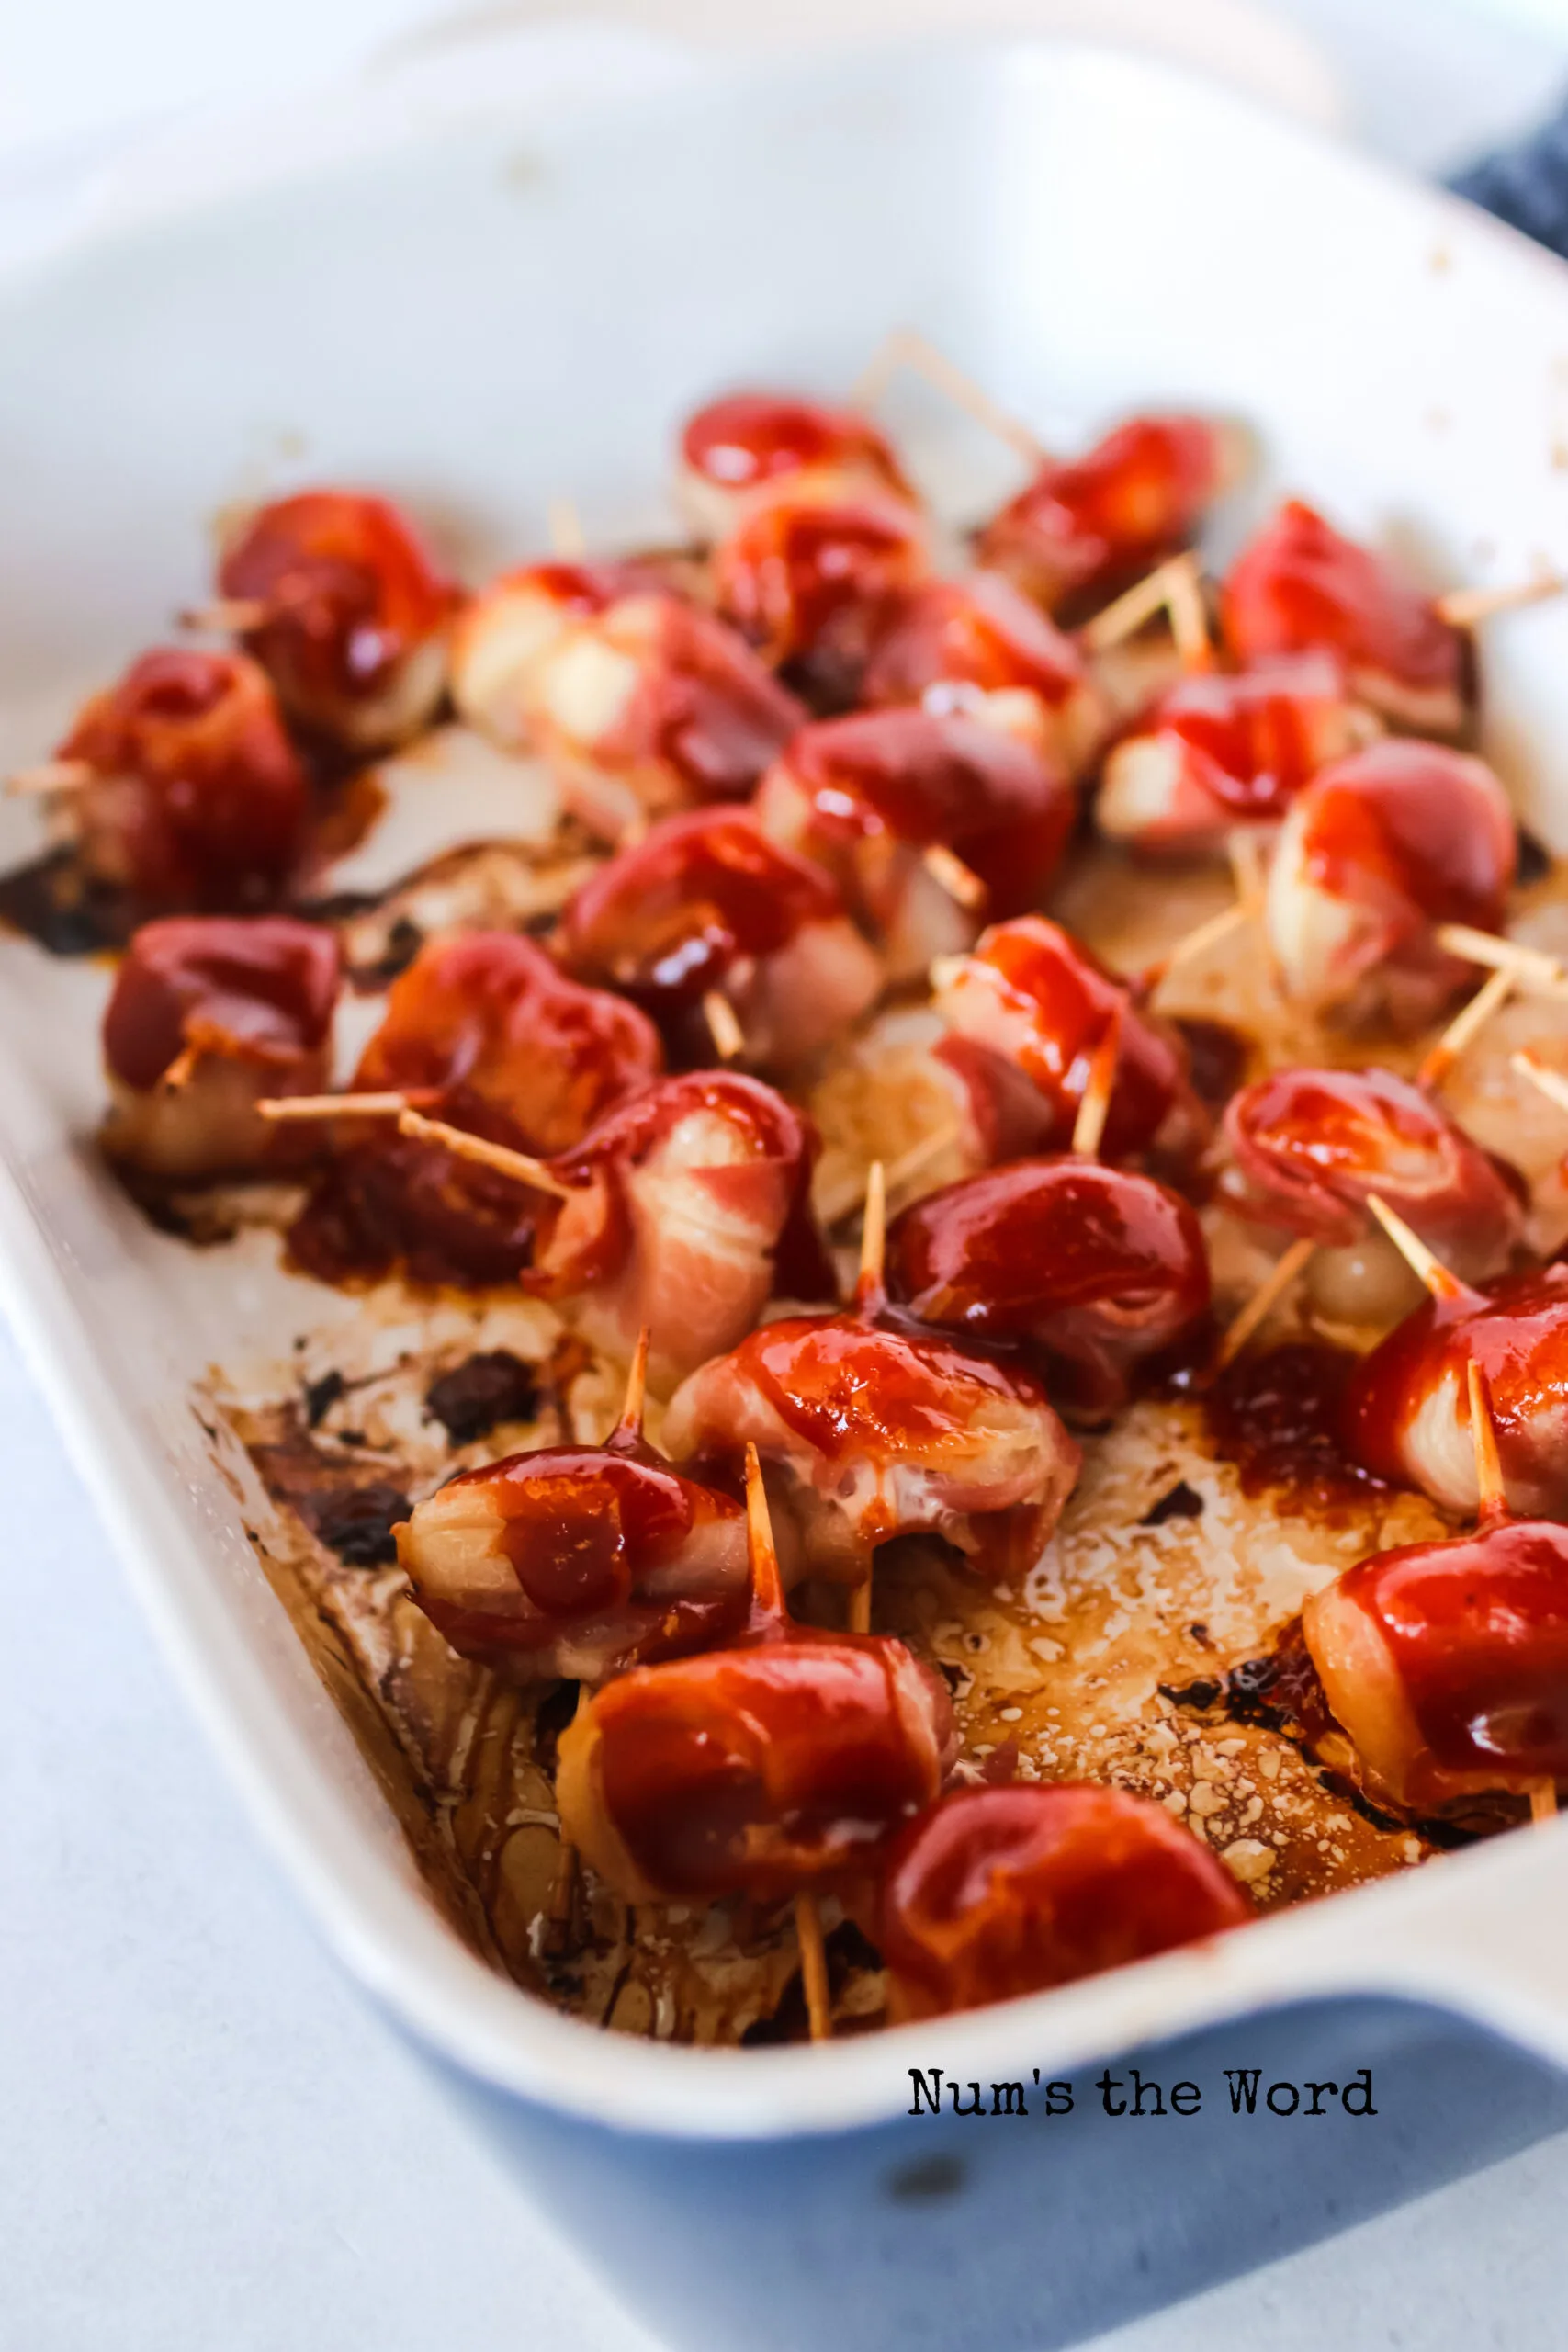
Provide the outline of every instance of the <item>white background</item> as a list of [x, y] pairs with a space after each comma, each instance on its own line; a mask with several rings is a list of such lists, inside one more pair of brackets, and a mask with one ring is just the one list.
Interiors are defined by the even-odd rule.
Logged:
[[[631, 2352], [648, 2340], [618, 2314], [320, 1951], [209, 1760], [122, 1589], [112, 1554], [5, 1332], [0, 1331], [0, 1616], [6, 1651], [0, 1732], [0, 2352], [424, 2352], [459, 2341], [465, 2352], [566, 2344], [582, 2352]], [[1568, 2337], [1568, 2141], [1562, 2141], [1112, 2339], [1121, 2352], [1559, 2352]], [[0, 187], [51, 185], [159, 119], [328, 79], [430, 16], [429, 0], [270, 0], [256, 8], [174, 0], [0, 0]], [[1357, 133], [1413, 166], [1436, 169], [1545, 112], [1568, 82], [1568, 0], [1290, 0], [1281, 11], [1315, 38], [1343, 81]]]

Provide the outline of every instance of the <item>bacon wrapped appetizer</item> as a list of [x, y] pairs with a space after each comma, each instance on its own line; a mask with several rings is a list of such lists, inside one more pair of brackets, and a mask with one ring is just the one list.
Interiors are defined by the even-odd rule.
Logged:
[[1246, 1923], [1254, 1911], [1221, 1861], [1160, 1805], [1111, 1788], [1066, 1782], [955, 1792], [909, 1825], [892, 1846], [879, 1877], [871, 1930], [890, 1973], [890, 2010], [895, 2022], [947, 2014], [1038, 1992], [1175, 1949]]
[[930, 1193], [895, 1221], [887, 1237], [889, 1293], [922, 1322], [971, 1339], [1021, 1346], [1039, 1358], [1061, 1408], [1100, 1420], [1128, 1403], [1139, 1367], [1172, 1350], [1203, 1322], [1210, 1306], [1210, 1274], [1201, 1229], [1190, 1204], [1153, 1179], [1077, 1157], [1021, 1159]]
[[1294, 799], [1281, 831], [1268, 882], [1265, 919], [1274, 962], [1285, 992], [1306, 1007], [1349, 1023], [1382, 1017], [1404, 1031], [1426, 1026], [1463, 983], [1471, 968], [1439, 946], [1436, 931], [1448, 923], [1498, 930], [1517, 866], [1517, 839], [1514, 817], [1502, 785], [1485, 763], [1435, 744], [1389, 740], [1322, 771]]
[[254, 510], [226, 546], [218, 574], [221, 594], [236, 606], [254, 606], [254, 618], [240, 622], [241, 640], [270, 676], [286, 708], [304, 728], [355, 754], [384, 751], [408, 740], [430, 724], [446, 692], [447, 633], [459, 597], [454, 584], [441, 573], [407, 517], [385, 498], [319, 490], [293, 495]]
[[239, 911], [265, 907], [278, 897], [303, 853], [310, 807], [308, 779], [284, 729], [272, 686], [254, 662], [236, 655], [161, 649], [140, 657], [116, 685], [90, 700], [56, 752], [62, 788], [54, 798], [53, 821], [73, 842], [82, 868], [92, 881], [126, 893], [146, 908], [169, 911]]
[[930, 573], [931, 558], [925, 524], [916, 509], [900, 499], [863, 490], [851, 495], [830, 481], [786, 479], [781, 487], [747, 507], [730, 533], [714, 550], [713, 573], [718, 609], [773, 667], [784, 670], [819, 706], [842, 709], [857, 699], [866, 662], [896, 599]]
[[1083, 772], [1102, 741], [1110, 723], [1108, 706], [1079, 647], [1001, 572], [980, 570], [955, 580], [932, 579], [897, 597], [881, 627], [861, 684], [861, 699], [872, 707], [918, 704], [937, 711], [956, 710], [988, 716], [1026, 739], [1031, 737], [1072, 776]]
[[1235, 675], [1203, 673], [1186, 675], [1168, 689], [1136, 729], [1115, 745], [1106, 761], [1094, 814], [1100, 833], [1152, 855], [1199, 855], [1221, 853], [1235, 826], [1279, 823], [1303, 786], [1323, 767], [1367, 745], [1382, 732], [1377, 716], [1349, 697], [1339, 663], [1330, 652], [1315, 651], [1261, 660]]
[[[1037, 1149], [1068, 1142], [1089, 1079], [1112, 1022], [1120, 1024], [1118, 1057], [1100, 1149], [1110, 1161], [1147, 1154], [1172, 1164], [1190, 1160], [1206, 1141], [1210, 1125], [1191, 1085], [1186, 1051], [1177, 1035], [1134, 1005], [1130, 989], [1059, 925], [1040, 915], [1027, 915], [986, 931], [972, 955], [945, 961], [933, 972], [934, 1003], [949, 1028], [976, 1059], [966, 1073], [972, 1091], [998, 1064], [1024, 1079], [1039, 1105], [1043, 1131], [1027, 1148]], [[1013, 1089], [1000, 1085], [998, 1103], [1012, 1103]]]
[[[1529, 1795], [1568, 1778], [1568, 1529], [1551, 1521], [1506, 1521], [1449, 1542], [1411, 1544], [1364, 1560], [1307, 1600], [1301, 1628], [1328, 1712], [1353, 1747], [1352, 1770], [1371, 1800], [1424, 1814], [1496, 1791]], [[1314, 1741], [1325, 1760], [1338, 1760], [1328, 1740]]]
[[[803, 729], [763, 779], [756, 802], [757, 818], [769, 835], [829, 869], [852, 911], [880, 946], [890, 978], [908, 978], [923, 972], [934, 956], [961, 952], [975, 943], [986, 910], [994, 916], [1016, 911], [1036, 900], [1058, 865], [1076, 815], [1074, 797], [1060, 769], [1031, 746], [966, 714], [894, 709], [855, 714]], [[950, 852], [960, 863], [949, 875], [931, 854]]]
[[1429, 1094], [1386, 1070], [1287, 1069], [1273, 1071], [1242, 1090], [1226, 1106], [1223, 1131], [1235, 1160], [1226, 1195], [1247, 1216], [1337, 1250], [1362, 1242], [1369, 1227], [1368, 1198], [1374, 1193], [1396, 1212], [1445, 1263], [1466, 1280], [1478, 1282], [1505, 1270], [1523, 1238], [1528, 1193], [1522, 1179], [1464, 1134]]
[[679, 1460], [733, 1462], [754, 1444], [770, 1476], [770, 1495], [785, 1515], [787, 1558], [804, 1573], [864, 1588], [876, 1546], [898, 1535], [939, 1535], [986, 1577], [1022, 1576], [1038, 1557], [1077, 1479], [1080, 1456], [1033, 1374], [964, 1349], [885, 1309], [878, 1287], [863, 1284], [859, 1304], [845, 1312], [791, 1317], [765, 1325], [730, 1351], [696, 1370], [671, 1400], [665, 1439]]
[[626, 1900], [710, 1901], [739, 1894], [767, 1901], [852, 1881], [872, 1868], [894, 1834], [936, 1795], [955, 1747], [950, 1702], [942, 1682], [894, 1638], [823, 1632], [790, 1622], [754, 1464], [747, 1475], [753, 1595], [749, 1626], [733, 1645], [689, 1659], [636, 1668], [607, 1684], [584, 1706], [560, 1739], [557, 1795], [562, 1831], [605, 1883]]
[[750, 1581], [744, 1511], [733, 1498], [682, 1476], [641, 1434], [639, 1361], [623, 1421], [604, 1446], [554, 1446], [525, 1452], [459, 1474], [422, 1502], [396, 1531], [398, 1556], [419, 1605], [454, 1647], [516, 1684], [567, 1678], [594, 1684], [637, 1663], [707, 1647], [743, 1630]]
[[601, 1122], [578, 1147], [557, 1157], [551, 1170], [573, 1189], [565, 1200], [547, 1199], [536, 1209], [532, 1262], [522, 1279], [534, 1295], [573, 1303], [574, 1319], [601, 1348], [624, 1355], [640, 1328], [650, 1333], [649, 1379], [660, 1392], [745, 1337], [772, 1296], [810, 1299], [832, 1295], [832, 1277], [809, 1213], [809, 1186], [818, 1141], [808, 1123], [767, 1086], [739, 1074], [703, 1072], [657, 1082]]
[[315, 1093], [328, 1082], [333, 1021], [340, 989], [339, 952], [333, 933], [287, 917], [164, 919], [140, 927], [118, 970], [103, 1022], [103, 1051], [111, 1100], [100, 1138], [108, 1156], [141, 1173], [175, 1182], [276, 1170], [310, 1156], [316, 1137], [267, 1125], [254, 1107], [263, 1097]]
[[[367, 1046], [352, 1083], [355, 1093], [401, 1095], [415, 1108], [495, 1143], [547, 1157], [580, 1143], [598, 1119], [644, 1089], [662, 1069], [659, 1035], [640, 1011], [617, 997], [579, 985], [521, 934], [475, 933], [431, 942], [393, 986], [382, 1024]], [[329, 1280], [379, 1275], [401, 1261], [414, 1281], [491, 1283], [513, 1279], [529, 1262], [537, 1203], [515, 1183], [423, 1142], [347, 1116], [338, 1125], [345, 1139], [289, 1236], [299, 1262]]]
[[526, 590], [513, 574], [484, 598], [460, 640], [457, 691], [464, 715], [504, 743], [527, 742], [552, 765], [569, 807], [591, 828], [611, 841], [643, 819], [708, 802], [745, 798], [807, 714], [733, 629], [670, 590], [648, 586], [597, 567], [551, 567], [542, 586], [537, 567]]
[[[667, 818], [586, 883], [567, 911], [558, 944], [563, 960], [581, 978], [621, 990], [658, 1023], [675, 1062], [711, 1064], [717, 1045], [731, 1041], [738, 1057], [761, 1069], [796, 1069], [848, 1028], [880, 994], [881, 961], [850, 922], [837, 888], [821, 867], [769, 837], [751, 810], [726, 807]], [[736, 1033], [714, 1034], [714, 996], [729, 1007]]]
[[1444, 1295], [1425, 1301], [1358, 1365], [1346, 1393], [1341, 1430], [1351, 1457], [1379, 1476], [1416, 1487], [1444, 1510], [1467, 1516], [1480, 1501], [1467, 1388], [1469, 1365], [1478, 1365], [1490, 1395], [1503, 1480], [1509, 1509], [1523, 1514], [1568, 1517], [1568, 1265], [1551, 1264], [1541, 1270], [1489, 1283], [1481, 1290], [1455, 1281]]
[[831, 407], [790, 395], [742, 391], [716, 400], [692, 415], [682, 435], [677, 492], [683, 510], [704, 541], [722, 541], [735, 529], [749, 508], [781, 489], [822, 488], [850, 501], [862, 494], [886, 495], [913, 506], [916, 497], [888, 441], [867, 417], [853, 410]]
[[981, 563], [1005, 572], [1050, 612], [1089, 609], [1190, 541], [1209, 504], [1223, 492], [1234, 473], [1232, 437], [1225, 428], [1198, 417], [1172, 415], [1134, 418], [1116, 428], [1077, 460], [1050, 462], [977, 534], [976, 549]]
[[1342, 662], [1352, 695], [1401, 726], [1424, 735], [1453, 735], [1461, 729], [1471, 695], [1468, 648], [1463, 634], [1441, 618], [1434, 605], [1376, 553], [1343, 537], [1308, 505], [1290, 500], [1238, 557], [1224, 586], [1221, 612], [1224, 643], [1238, 661], [1247, 664], [1266, 658], [1325, 649]]

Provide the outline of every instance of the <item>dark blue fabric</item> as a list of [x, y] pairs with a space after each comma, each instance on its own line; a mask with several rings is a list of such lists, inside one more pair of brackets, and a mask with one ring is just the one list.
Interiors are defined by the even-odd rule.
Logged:
[[1451, 189], [1568, 259], [1568, 104], [1564, 106], [1529, 139], [1491, 155], [1454, 175], [1448, 183]]

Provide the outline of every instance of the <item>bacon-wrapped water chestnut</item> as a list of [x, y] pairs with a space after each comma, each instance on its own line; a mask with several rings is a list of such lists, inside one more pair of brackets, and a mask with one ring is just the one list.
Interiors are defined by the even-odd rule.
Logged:
[[712, 556], [717, 607], [771, 667], [784, 670], [818, 707], [844, 709], [858, 698], [865, 664], [896, 601], [930, 574], [931, 558], [926, 526], [917, 508], [892, 494], [838, 487], [832, 481], [792, 477], [748, 506]]
[[527, 743], [551, 764], [569, 807], [588, 825], [611, 841], [642, 820], [707, 802], [744, 798], [807, 715], [737, 632], [718, 618], [624, 566], [547, 565], [506, 575], [474, 602], [458, 634], [454, 682], [458, 708], [469, 721], [509, 747]]
[[1330, 1712], [1354, 1746], [1361, 1782], [1371, 1798], [1422, 1813], [1495, 1791], [1532, 1795], [1540, 1784], [1568, 1781], [1568, 1527], [1545, 1520], [1508, 1520], [1448, 1542], [1414, 1544], [1371, 1557], [1339, 1576], [1303, 1605], [1303, 1634]]
[[[579, 1144], [597, 1120], [647, 1086], [663, 1068], [659, 1036], [643, 1013], [624, 1000], [570, 979], [534, 943], [518, 934], [475, 933], [432, 942], [393, 986], [381, 1025], [365, 1049], [352, 1084], [355, 1093], [403, 1095], [413, 1107], [495, 1143], [547, 1157]], [[529, 1261], [537, 1202], [510, 1180], [460, 1160], [446, 1150], [345, 1116], [340, 1123], [340, 1148], [290, 1234], [292, 1252], [306, 1268], [329, 1279], [379, 1275], [401, 1261], [414, 1280], [484, 1283], [513, 1279]]]
[[1224, 585], [1221, 608], [1223, 634], [1229, 650], [1239, 662], [1323, 650], [1339, 657], [1354, 695], [1404, 728], [1422, 734], [1452, 735], [1463, 726], [1468, 697], [1468, 653], [1462, 634], [1442, 618], [1434, 604], [1378, 554], [1343, 537], [1312, 508], [1295, 499], [1285, 503], [1236, 560]]
[[942, 1682], [895, 1638], [830, 1633], [792, 1623], [787, 1613], [755, 1463], [747, 1471], [753, 1599], [749, 1624], [738, 1642], [699, 1657], [633, 1668], [598, 1690], [560, 1738], [557, 1796], [563, 1835], [625, 1900], [710, 1901], [740, 1894], [765, 1901], [848, 1883], [865, 1874], [903, 1824], [934, 1799], [955, 1750], [951, 1706]]
[[[669, 818], [610, 862], [584, 886], [567, 911], [560, 935], [561, 957], [581, 978], [621, 990], [658, 1022], [674, 1061], [708, 1065], [725, 1044], [751, 1066], [786, 1070], [801, 1066], [852, 1025], [881, 992], [880, 959], [850, 922], [838, 889], [821, 867], [767, 836], [751, 810], [726, 807]], [[730, 1013], [715, 1034], [716, 995]]]
[[671, 1401], [664, 1435], [677, 1459], [736, 1462], [749, 1444], [756, 1446], [770, 1478], [770, 1493], [784, 1515], [785, 1553], [793, 1567], [867, 1590], [875, 1547], [897, 1536], [924, 1532], [942, 1538], [986, 1577], [1022, 1576], [1039, 1555], [1077, 1479], [1080, 1456], [1035, 1377], [1022, 1367], [977, 1354], [885, 1308], [879, 1285], [863, 1281], [857, 1304], [842, 1313], [790, 1317], [768, 1324], [692, 1374]]
[[862, 701], [872, 707], [912, 705], [984, 714], [1039, 746], [1074, 776], [1087, 765], [1110, 726], [1108, 706], [1079, 646], [1001, 572], [979, 570], [955, 579], [931, 579], [907, 591], [889, 606], [861, 683]]
[[[974, 943], [984, 919], [1014, 913], [1034, 902], [1057, 867], [1075, 818], [1075, 797], [1057, 765], [1026, 742], [968, 714], [890, 709], [861, 713], [804, 728], [764, 777], [756, 802], [758, 820], [773, 838], [818, 862], [832, 874], [852, 912], [880, 946], [890, 978], [905, 979], [923, 971], [934, 956], [961, 952]], [[952, 872], [942, 866], [942, 853], [960, 861]]]
[[1210, 1125], [1191, 1085], [1187, 1051], [1177, 1035], [1134, 1003], [1129, 988], [1060, 926], [1042, 916], [1027, 915], [987, 930], [971, 955], [940, 963], [932, 975], [936, 1006], [954, 1036], [993, 1064], [1022, 1076], [1040, 1107], [1042, 1132], [1025, 1148], [1038, 1149], [1068, 1143], [1083, 1094], [1111, 1023], [1120, 1024], [1117, 1062], [1100, 1147], [1102, 1156], [1112, 1161], [1145, 1153], [1175, 1164], [1190, 1159], [1206, 1141]]
[[603, 1349], [625, 1354], [640, 1328], [651, 1333], [650, 1378], [660, 1391], [743, 1339], [773, 1295], [808, 1300], [832, 1295], [832, 1276], [810, 1217], [809, 1187], [818, 1140], [807, 1121], [771, 1088], [743, 1075], [708, 1071], [659, 1081], [603, 1119], [579, 1146], [552, 1160], [551, 1171], [570, 1188], [564, 1199], [545, 1198], [536, 1209], [533, 1254], [524, 1284], [536, 1295], [571, 1305], [575, 1322]]
[[1108, 756], [1095, 809], [1100, 832], [1147, 854], [1187, 856], [1219, 853], [1237, 825], [1278, 823], [1300, 790], [1320, 769], [1372, 741], [1382, 730], [1376, 716], [1348, 695], [1342, 665], [1326, 650], [1267, 658], [1236, 673], [1194, 673], [1179, 680]]
[[1232, 435], [1224, 427], [1194, 416], [1150, 415], [1122, 424], [1077, 460], [1048, 461], [1017, 496], [981, 530], [976, 542], [980, 562], [1006, 573], [1049, 611], [1089, 609], [1191, 540], [1207, 507], [1226, 487], [1234, 470]]
[[1446, 1295], [1425, 1301], [1358, 1365], [1346, 1393], [1341, 1433], [1353, 1458], [1378, 1476], [1417, 1487], [1442, 1508], [1461, 1515], [1475, 1511], [1479, 1498], [1467, 1389], [1469, 1365], [1479, 1367], [1490, 1397], [1507, 1503], [1517, 1512], [1568, 1518], [1568, 1265], [1552, 1264], [1535, 1272], [1506, 1277], [1477, 1289], [1455, 1281]]
[[1220, 1860], [1160, 1805], [1106, 1786], [1018, 1784], [953, 1792], [908, 1826], [894, 1844], [880, 1872], [871, 1929], [889, 1972], [891, 2013], [896, 2022], [959, 2011], [1052, 1988], [1244, 1925], [1253, 1908]]
[[287, 710], [309, 730], [354, 753], [370, 753], [407, 741], [431, 722], [446, 689], [446, 639], [458, 593], [439, 570], [406, 515], [383, 497], [314, 490], [265, 504], [247, 515], [224, 549], [218, 576], [221, 594], [235, 608], [254, 607], [238, 625], [244, 646], [269, 673]]
[[1363, 1244], [1369, 1230], [1368, 1197], [1376, 1193], [1456, 1273], [1472, 1282], [1502, 1272], [1523, 1238], [1527, 1201], [1524, 1181], [1467, 1136], [1429, 1094], [1386, 1070], [1295, 1068], [1274, 1070], [1232, 1097], [1223, 1126], [1235, 1163], [1226, 1195], [1246, 1216], [1336, 1250]]
[[895, 1221], [887, 1237], [889, 1294], [922, 1322], [980, 1340], [1019, 1345], [1039, 1359], [1062, 1409], [1100, 1419], [1128, 1403], [1139, 1366], [1168, 1352], [1201, 1323], [1210, 1306], [1210, 1274], [1201, 1227], [1187, 1202], [1150, 1178], [1076, 1157], [1022, 1159], [927, 1194]]
[[54, 822], [73, 842], [83, 870], [93, 882], [124, 892], [150, 911], [237, 912], [264, 908], [276, 899], [302, 854], [310, 802], [306, 775], [286, 732], [272, 687], [254, 662], [234, 655], [172, 649], [145, 653], [114, 686], [90, 699], [55, 754], [63, 788], [55, 797]]
[[1437, 744], [1391, 740], [1352, 755], [1322, 771], [1297, 797], [1286, 816], [1269, 873], [1264, 915], [1272, 956], [1285, 992], [1306, 1007], [1349, 1022], [1380, 1017], [1406, 1031], [1426, 1026], [1464, 981], [1470, 968], [1441, 947], [1436, 933], [1450, 922], [1487, 931], [1500, 928], [1517, 865], [1518, 837], [1503, 785], [1485, 763]]
[[103, 1022], [103, 1050], [111, 1099], [101, 1138], [109, 1157], [147, 1175], [175, 1182], [275, 1170], [309, 1157], [318, 1139], [307, 1131], [271, 1126], [254, 1109], [260, 1098], [314, 1093], [327, 1083], [340, 977], [338, 946], [332, 932], [288, 917], [175, 917], [141, 926], [117, 974]]
[[868, 417], [852, 409], [827, 406], [794, 395], [740, 391], [714, 401], [690, 417], [682, 436], [676, 494], [701, 538], [714, 542], [727, 538], [750, 506], [784, 487], [823, 487], [844, 500], [866, 493], [884, 494], [912, 505], [916, 498], [890, 444]]
[[626, 1412], [605, 1445], [558, 1445], [525, 1452], [461, 1473], [419, 1504], [396, 1532], [399, 1559], [419, 1605], [456, 1650], [486, 1664], [508, 1681], [528, 1683], [565, 1677], [592, 1683], [640, 1661], [705, 1647], [741, 1632], [746, 1619], [749, 1573], [744, 1510], [733, 1498], [682, 1476], [642, 1437], [640, 1349]]

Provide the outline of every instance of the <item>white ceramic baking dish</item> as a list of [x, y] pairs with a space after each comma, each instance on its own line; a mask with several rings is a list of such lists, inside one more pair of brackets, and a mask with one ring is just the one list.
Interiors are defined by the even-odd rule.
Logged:
[[[276, 173], [215, 204], [164, 204], [62, 245], [0, 283], [0, 759], [35, 757], [82, 688], [112, 670], [201, 586], [208, 521], [228, 500], [301, 476], [381, 483], [434, 519], [472, 570], [540, 542], [546, 500], [570, 489], [593, 537], [660, 526], [671, 429], [695, 398], [737, 379], [842, 389], [886, 326], [913, 320], [1049, 435], [1152, 400], [1235, 413], [1260, 431], [1259, 498], [1283, 482], [1307, 488], [1353, 530], [1399, 541], [1441, 580], [1516, 577], [1543, 555], [1568, 566], [1568, 274], [1480, 217], [1179, 74], [1089, 50], [1016, 47], [663, 74], [651, 96], [568, 99]], [[863, 2342], [1054, 2342], [1262, 2255], [1563, 2116], [1557, 2094], [1476, 2032], [1568, 2064], [1568, 1826], [1509, 1838], [1191, 1952], [931, 2029], [736, 2058], [595, 2035], [488, 1972], [441, 1921], [359, 1755], [275, 1603], [189, 1412], [190, 1380], [294, 1311], [253, 1272], [152, 1235], [103, 1177], [88, 1147], [98, 1088], [87, 1014], [101, 980], [0, 942], [0, 1260], [9, 1305], [186, 1686], [267, 1836], [346, 1964], [503, 2130], [563, 2211], [620, 2215], [601, 2244], [667, 2320], [701, 2309], [704, 2340], [791, 2345], [851, 2314]], [[982, 2153], [907, 2115], [913, 2065], [971, 2080], [1088, 2075], [1089, 2061], [1180, 2038], [1194, 2064], [1377, 2059], [1402, 2098], [1392, 2122], [1244, 2145], [1206, 2124], [1152, 2157], [1089, 2125], [1009, 2127]], [[1488, 648], [1489, 743], [1536, 829], [1568, 847], [1568, 607], [1519, 615]], [[897, 419], [919, 457], [978, 503], [1007, 466], [911, 390]], [[1202, 2179], [1234, 2199], [1219, 2233], [1201, 2220]], [[1422, 2132], [1443, 2134], [1442, 2164], [1420, 2161]], [[8, 855], [30, 820], [9, 811]]]

